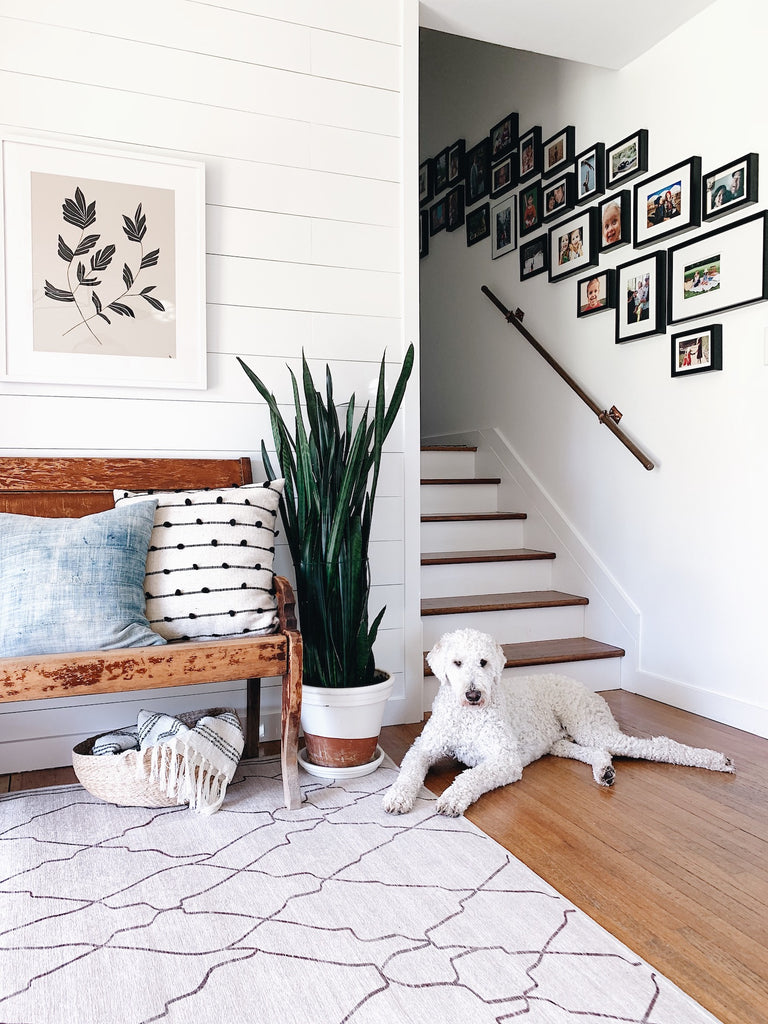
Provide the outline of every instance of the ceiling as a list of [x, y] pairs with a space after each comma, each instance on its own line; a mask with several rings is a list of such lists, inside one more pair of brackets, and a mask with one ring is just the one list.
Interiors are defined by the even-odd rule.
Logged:
[[646, 0], [641, 4], [625, 0], [556, 0], [421, 0], [419, 6], [421, 27], [613, 69], [623, 67], [710, 5], [715, 0]]

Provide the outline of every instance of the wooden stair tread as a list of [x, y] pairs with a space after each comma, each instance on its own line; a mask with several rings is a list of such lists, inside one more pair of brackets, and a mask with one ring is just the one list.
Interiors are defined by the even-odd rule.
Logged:
[[488, 513], [451, 513], [425, 514], [421, 516], [421, 523], [450, 522], [467, 522], [478, 521], [483, 522], [492, 521], [523, 520], [527, 519], [527, 514], [520, 512], [492, 512]]
[[554, 552], [523, 548], [510, 549], [450, 551], [424, 553], [421, 556], [421, 565], [436, 565], [522, 561], [543, 560], [556, 558]]
[[586, 605], [590, 602], [586, 597], [550, 590], [479, 595], [430, 598], [424, 598], [421, 602], [421, 615], [431, 615], [508, 610]]
[[[504, 644], [501, 645], [506, 658], [506, 667], [521, 667], [623, 657], [626, 652], [621, 648], [585, 637], [572, 637], [568, 638]], [[433, 675], [425, 660], [425, 675]]]
[[501, 477], [470, 477], [448, 478], [439, 477], [441, 478], [422, 478], [420, 481], [421, 485], [485, 485], [489, 484], [498, 485], [501, 481]]
[[421, 444], [421, 452], [466, 452], [473, 453], [477, 452], [477, 446], [465, 445], [451, 445], [429, 444]]

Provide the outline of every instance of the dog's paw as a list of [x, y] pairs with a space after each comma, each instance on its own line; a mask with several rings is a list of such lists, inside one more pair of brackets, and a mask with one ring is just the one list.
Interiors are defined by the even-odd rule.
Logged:
[[612, 765], [608, 765], [602, 772], [598, 781], [599, 784], [603, 786], [609, 787], [613, 786], [615, 782], [616, 774], [614, 767]]
[[413, 808], [414, 800], [410, 796], [402, 791], [392, 787], [385, 795], [383, 799], [383, 808], [387, 813], [400, 814], [409, 812]]
[[435, 805], [436, 811], [440, 814], [451, 817], [457, 817], [462, 814], [468, 805], [454, 794], [448, 789], [439, 797]]

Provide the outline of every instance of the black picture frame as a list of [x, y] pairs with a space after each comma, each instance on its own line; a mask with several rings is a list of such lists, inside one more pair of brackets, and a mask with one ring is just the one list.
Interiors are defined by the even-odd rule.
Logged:
[[[610, 268], [596, 269], [591, 273], [579, 279], [576, 283], [576, 318], [582, 318], [611, 309], [615, 309], [616, 301], [615, 278], [615, 271]], [[596, 294], [593, 288], [593, 282], [597, 282]]]
[[598, 196], [605, 194], [605, 143], [599, 142], [584, 150], [575, 157], [575, 169], [577, 185], [577, 205], [583, 205], [590, 202]]
[[447, 188], [448, 182], [448, 147], [447, 146], [433, 157], [434, 175], [434, 195], [437, 196]]
[[542, 145], [542, 176], [547, 179], [561, 172], [574, 163], [575, 151], [575, 126], [568, 125], [544, 141]]
[[518, 193], [518, 230], [521, 237], [532, 233], [542, 226], [542, 189], [540, 180], [521, 187]]
[[491, 259], [497, 259], [517, 249], [517, 196], [508, 196], [491, 206], [490, 216], [491, 226]]
[[519, 116], [517, 112], [510, 112], [490, 129], [489, 136], [491, 162], [496, 162], [513, 151], [517, 147], [519, 134]]
[[631, 219], [632, 201], [630, 189], [624, 189], [607, 195], [597, 205], [600, 228], [600, 238], [599, 249], [600, 253], [608, 252], [631, 243], [632, 238]]
[[520, 278], [521, 282], [548, 271], [548, 253], [547, 234], [543, 233], [535, 238], [519, 244], [519, 256]]
[[722, 324], [710, 324], [671, 335], [671, 377], [689, 376], [704, 372], [722, 370]]
[[642, 248], [700, 226], [701, 220], [701, 157], [693, 156], [636, 183], [633, 188], [633, 239], [635, 248]]
[[598, 265], [598, 230], [597, 213], [595, 207], [589, 207], [549, 228], [548, 235], [549, 265], [549, 282], [559, 281], [579, 273], [589, 267]]
[[491, 179], [490, 194], [491, 198], [498, 198], [514, 188], [517, 184], [517, 153], [515, 150], [497, 163], [491, 166]]
[[[761, 210], [731, 224], [725, 225], [668, 248], [668, 323], [673, 324], [706, 317], [731, 309], [768, 300], [768, 211]], [[695, 277], [699, 269], [699, 282]]]
[[490, 204], [487, 202], [466, 213], [466, 243], [468, 247], [476, 244], [482, 240], [490, 236]]
[[420, 207], [432, 200], [434, 194], [433, 189], [433, 164], [431, 158], [428, 158], [420, 164], [419, 171], [419, 199]]
[[490, 193], [490, 142], [488, 136], [474, 146], [466, 153], [465, 170], [465, 203], [468, 207]]
[[464, 186], [463, 183], [455, 186], [447, 192], [445, 199], [446, 205], [446, 231], [450, 233], [464, 225], [465, 221]]
[[[759, 157], [757, 153], [749, 153], [703, 175], [702, 190], [702, 216], [704, 220], [713, 220], [740, 210], [758, 201], [759, 181]], [[736, 174], [741, 176], [741, 181], [735, 184]]]
[[606, 150], [605, 177], [606, 186], [609, 190], [638, 176], [647, 172], [648, 168], [648, 129], [639, 129], [618, 142]]
[[518, 156], [519, 160], [518, 181], [522, 183], [540, 175], [542, 168], [542, 157], [541, 126], [533, 126], [520, 136], [518, 144]]
[[421, 259], [429, 255], [429, 211], [426, 209], [420, 211], [420, 242], [419, 255]]
[[662, 250], [651, 253], [637, 254], [630, 260], [616, 268], [616, 299], [615, 340], [617, 344], [664, 333], [666, 329], [666, 253]]
[[442, 196], [429, 207], [429, 230], [430, 236], [433, 236], [446, 228], [447, 218], [447, 210], [446, 197]]
[[460, 138], [448, 147], [448, 185], [449, 187], [463, 181], [465, 170], [465, 138]]
[[550, 222], [563, 216], [574, 209], [576, 202], [576, 177], [574, 172], [566, 172], [552, 180], [542, 187], [542, 221]]

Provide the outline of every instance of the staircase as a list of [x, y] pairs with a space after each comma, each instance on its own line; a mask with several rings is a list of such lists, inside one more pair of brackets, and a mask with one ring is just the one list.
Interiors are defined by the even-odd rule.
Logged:
[[[593, 690], [619, 687], [619, 661], [625, 650], [584, 636], [586, 597], [551, 589], [555, 553], [524, 547], [526, 515], [522, 512], [498, 510], [498, 478], [474, 477], [476, 448], [465, 446], [429, 446], [421, 447], [421, 533], [422, 617], [423, 639], [426, 652], [448, 630], [472, 627], [491, 634], [501, 643], [507, 657], [505, 675], [557, 671], [578, 678]], [[438, 686], [425, 663], [425, 706], [429, 706]]]

